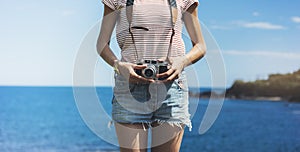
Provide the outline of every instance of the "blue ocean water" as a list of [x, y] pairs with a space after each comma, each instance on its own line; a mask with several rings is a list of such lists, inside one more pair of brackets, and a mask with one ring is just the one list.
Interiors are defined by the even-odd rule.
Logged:
[[[74, 100], [72, 87], [0, 87], [0, 152], [67, 152], [71, 151], [80, 152], [93, 152], [118, 151], [117, 147], [102, 140], [89, 129], [80, 116]], [[201, 135], [197, 132], [204, 113], [208, 104], [208, 100], [204, 99], [201, 100], [190, 98], [190, 106], [194, 107], [198, 107], [193, 119], [193, 129], [190, 133], [187, 129], [183, 140], [181, 152], [202, 151], [221, 151], [240, 152], [238, 151], [255, 152], [276, 151], [281, 152], [292, 151], [300, 151], [300, 104], [282, 101], [278, 102], [262, 101], [230, 100], [225, 100], [222, 110], [218, 118], [212, 127], [205, 134]], [[101, 87], [96, 89], [103, 106], [108, 113], [110, 110], [112, 88]]]

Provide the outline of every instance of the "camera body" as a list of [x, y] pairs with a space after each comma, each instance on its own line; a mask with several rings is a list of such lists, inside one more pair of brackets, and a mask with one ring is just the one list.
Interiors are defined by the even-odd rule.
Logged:
[[168, 63], [164, 61], [154, 60], [144, 60], [144, 61], [137, 63], [137, 65], [141, 65], [146, 64], [147, 66], [146, 68], [142, 69], [136, 69], [135, 72], [139, 75], [145, 77], [143, 78], [158, 80], [163, 80], [167, 78], [157, 78], [156, 75], [157, 74], [163, 73], [169, 70], [168, 67]]

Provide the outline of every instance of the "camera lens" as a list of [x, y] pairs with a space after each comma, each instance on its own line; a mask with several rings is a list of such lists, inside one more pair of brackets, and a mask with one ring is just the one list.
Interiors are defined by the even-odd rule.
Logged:
[[156, 67], [153, 65], [151, 64], [149, 65], [144, 69], [142, 73], [145, 78], [155, 78], [157, 72], [156, 71]]
[[149, 77], [147, 78], [153, 77], [154, 73], [155, 72], [151, 69], [145, 69], [144, 72], [145, 77]]

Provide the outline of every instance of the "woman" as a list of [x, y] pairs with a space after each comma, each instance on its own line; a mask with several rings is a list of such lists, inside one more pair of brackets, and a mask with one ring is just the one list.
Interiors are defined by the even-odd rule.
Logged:
[[[188, 111], [188, 88], [184, 68], [196, 62], [202, 58], [206, 51], [206, 46], [202, 35], [197, 12], [198, 0], [127, 0], [101, 0], [104, 4], [104, 15], [99, 37], [97, 43], [97, 50], [100, 55], [115, 71], [115, 79], [114, 96], [112, 102], [112, 117], [115, 123], [115, 127], [120, 147], [120, 151], [147, 151], [147, 147], [151, 147], [151, 151], [158, 152], [166, 151], [175, 152], [179, 151], [184, 131], [185, 126], [191, 127], [190, 115]], [[109, 46], [110, 39], [115, 25], [117, 33], [116, 35], [119, 46], [121, 49], [121, 59], [117, 58]], [[184, 45], [181, 34], [183, 23], [184, 23], [188, 32], [193, 45], [192, 49], [186, 54]], [[151, 130], [151, 145], [148, 145], [148, 131]]]

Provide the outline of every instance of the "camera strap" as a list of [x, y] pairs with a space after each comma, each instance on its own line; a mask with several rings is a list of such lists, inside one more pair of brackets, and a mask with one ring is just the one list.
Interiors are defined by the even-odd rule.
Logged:
[[[136, 46], [134, 36], [132, 32], [132, 30], [133, 28], [138, 29], [142, 29], [146, 31], [149, 31], [149, 29], [144, 27], [138, 27], [136, 26], [132, 27], [132, 14], [133, 10], [134, 0], [127, 0], [126, 3], [126, 14], [127, 20], [129, 24], [129, 32], [131, 36], [133, 44], [134, 44], [135, 51], [136, 57], [136, 61], [139, 62], [137, 47]], [[175, 34], [175, 26], [178, 14], [177, 5], [176, 0], [168, 0], [170, 7], [170, 13], [171, 17], [172, 29], [171, 38], [170, 38], [168, 50], [166, 60], [169, 60], [169, 56], [171, 51], [172, 46], [173, 38]]]

